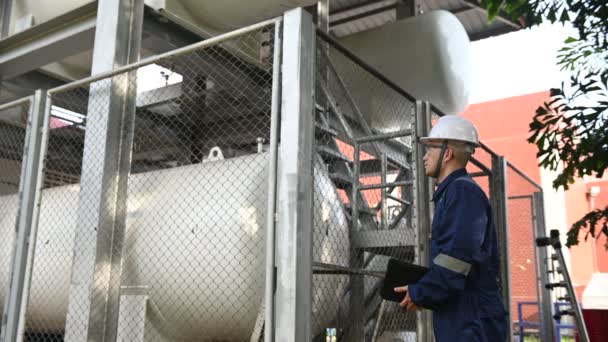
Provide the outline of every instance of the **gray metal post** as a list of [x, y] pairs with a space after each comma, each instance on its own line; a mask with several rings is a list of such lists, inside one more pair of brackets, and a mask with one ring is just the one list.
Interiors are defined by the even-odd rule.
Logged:
[[[538, 290], [541, 302], [539, 307], [541, 311], [540, 317], [541, 323], [541, 341], [555, 341], [552, 312], [552, 303], [550, 291], [544, 288], [544, 285], [550, 283], [548, 275], [548, 257], [547, 248], [540, 248], [536, 247], [537, 263], [537, 282], [539, 286]], [[535, 224], [535, 238], [546, 236], [546, 230], [544, 212], [544, 201], [542, 192], [535, 192], [533, 195], [533, 212]]]
[[[349, 276], [350, 295], [349, 298], [349, 310], [350, 328], [345, 339], [356, 342], [364, 340], [364, 324], [365, 326], [364, 315], [365, 308], [364, 301], [364, 279], [362, 275], [356, 275], [354, 274]], [[354, 239], [354, 234], [359, 231], [359, 209], [361, 205], [358, 201], [364, 202], [364, 197], [359, 194], [360, 190], [360, 166], [361, 144], [356, 141], [354, 143], [353, 168], [353, 180], [351, 200], [351, 222], [350, 237], [352, 242]], [[355, 248], [350, 248], [349, 265], [351, 269], [359, 269], [363, 267], [364, 259], [363, 251]]]
[[[413, 219], [416, 226], [417, 238], [418, 242], [415, 250], [418, 264], [426, 266], [430, 265], [430, 249], [431, 229], [433, 210], [431, 201], [433, 192], [433, 188], [429, 178], [426, 176], [423, 162], [422, 145], [418, 142], [418, 138], [427, 136], [431, 128], [431, 116], [430, 105], [428, 102], [416, 101], [415, 111], [415, 133], [413, 138], [416, 143], [413, 154], [415, 169], [414, 173], [415, 180], [414, 185], [415, 199], [413, 211]], [[431, 312], [424, 310], [417, 313], [417, 342], [432, 342], [433, 340]]]
[[[119, 292], [122, 257], [122, 248], [126, 217], [126, 193], [130, 165], [135, 105], [135, 84], [136, 71], [91, 83], [90, 88], [87, 128], [85, 139], [74, 256], [65, 341], [115, 341], [119, 314]], [[102, 73], [138, 60], [140, 48], [144, 0], [100, 0], [98, 6], [97, 26], [92, 70], [93, 74]]]
[[45, 91], [37, 90], [30, 102], [29, 117], [27, 121], [26, 136], [19, 192], [20, 201], [11, 262], [10, 282], [7, 299], [4, 308], [4, 318], [2, 326], [2, 341], [17, 341], [21, 340], [20, 328], [22, 328], [29, 281], [28, 272], [31, 268], [30, 262], [38, 224], [39, 196], [40, 183], [45, 142], [43, 138], [45, 112], [47, 111], [47, 95]]
[[312, 289], [312, 200], [313, 182], [312, 163], [314, 88], [315, 30], [311, 15], [299, 8], [284, 13], [283, 54], [281, 128], [279, 155], [280, 172], [279, 178], [277, 242], [277, 265], [276, 316], [275, 340], [283, 342], [311, 341]]
[[504, 156], [492, 156], [492, 172], [490, 182], [490, 199], [494, 215], [498, 244], [500, 255], [500, 277], [501, 295], [505, 308], [507, 312], [509, 328], [508, 333], [508, 341], [513, 340], [513, 328], [512, 330], [513, 315], [511, 308], [510, 268], [508, 219], [507, 202], [508, 193], [507, 188], [507, 165]]
[[278, 164], [278, 141], [281, 99], [280, 95], [281, 84], [280, 80], [281, 74], [280, 70], [282, 62], [281, 54], [282, 40], [282, 22], [277, 22], [275, 26], [273, 66], [272, 103], [271, 114], [271, 125], [269, 155], [269, 170], [267, 223], [266, 252], [265, 287], [264, 342], [274, 342], [274, 322], [275, 318], [274, 307], [275, 284], [276, 280], [275, 272], [276, 268], [275, 253], [276, 219], [277, 182]]
[[12, 6], [13, 0], [3, 0], [0, 4], [0, 39], [5, 39], [9, 34], [10, 30]]

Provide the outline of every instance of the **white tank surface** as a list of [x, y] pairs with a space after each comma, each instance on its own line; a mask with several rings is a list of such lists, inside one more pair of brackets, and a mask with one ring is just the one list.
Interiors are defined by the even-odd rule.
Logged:
[[[357, 56], [374, 67], [391, 80], [418, 99], [430, 101], [447, 114], [458, 114], [467, 108], [472, 80], [472, 67], [470, 42], [466, 31], [458, 19], [451, 13], [439, 10], [402, 20], [374, 29], [355, 34], [340, 41]], [[373, 115], [382, 116], [381, 107], [384, 101], [380, 99], [375, 107]], [[359, 92], [370, 92], [368, 83], [361, 79]], [[376, 121], [390, 121], [390, 119], [376, 118]]]
[[[267, 153], [252, 155], [133, 175], [129, 185], [127, 227], [122, 286], [147, 286], [148, 299], [147, 326], [151, 333], [159, 332], [167, 341], [219, 340], [226, 341], [240, 341], [249, 339], [258, 315], [264, 292], [267, 171]], [[65, 323], [69, 285], [69, 272], [72, 258], [78, 187], [74, 185], [44, 190], [40, 216], [28, 317], [44, 324], [45, 328], [61, 331]], [[315, 192], [314, 203], [317, 214], [313, 227], [314, 260], [326, 263], [348, 265], [349, 248], [347, 223], [340, 200], [322, 165], [315, 165]], [[337, 314], [339, 298], [344, 294], [346, 283], [343, 277], [332, 275], [317, 275], [315, 281], [323, 284], [324, 291], [314, 291], [315, 311], [315, 331], [320, 332]], [[7, 234], [14, 228], [16, 195], [0, 197], [0, 208], [8, 207], [14, 212], [4, 216], [0, 233]], [[0, 265], [7, 265], [8, 254], [4, 253]], [[7, 283], [5, 271], [0, 281]]]

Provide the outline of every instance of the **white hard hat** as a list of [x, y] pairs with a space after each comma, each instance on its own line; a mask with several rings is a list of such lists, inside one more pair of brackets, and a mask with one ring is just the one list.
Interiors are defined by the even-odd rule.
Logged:
[[422, 142], [433, 140], [451, 140], [469, 143], [477, 147], [480, 147], [477, 130], [471, 121], [463, 117], [455, 115], [447, 115], [440, 118], [430, 131], [429, 136], [420, 138]]

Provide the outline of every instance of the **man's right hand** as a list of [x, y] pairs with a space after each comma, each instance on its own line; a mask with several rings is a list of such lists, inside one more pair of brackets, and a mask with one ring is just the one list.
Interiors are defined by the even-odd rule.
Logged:
[[407, 292], [408, 288], [407, 286], [403, 286], [401, 287], [397, 287], [393, 290], [397, 293], [407, 293], [406, 296], [403, 301], [400, 302], [400, 306], [408, 311], [415, 312], [418, 308], [418, 307], [412, 300], [410, 296]]

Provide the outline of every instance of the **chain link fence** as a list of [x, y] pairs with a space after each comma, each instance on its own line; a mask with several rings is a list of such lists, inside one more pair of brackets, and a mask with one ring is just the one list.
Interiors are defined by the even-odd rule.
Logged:
[[[197, 47], [176, 51], [149, 63], [141, 63], [111, 77], [80, 82], [50, 92], [47, 115], [48, 126], [38, 224], [26, 304], [24, 341], [84, 341], [88, 322], [104, 318], [90, 316], [96, 293], [107, 286], [118, 289], [117, 339], [124, 341], [260, 341], [263, 337], [266, 241], [273, 96], [278, 92], [273, 76], [281, 64], [274, 60], [276, 21]], [[363, 338], [367, 341], [417, 341], [417, 315], [403, 311], [397, 304], [380, 300], [379, 291], [389, 257], [421, 264], [420, 243], [417, 202], [416, 160], [422, 157], [416, 145], [416, 102], [335, 42], [317, 34], [313, 159], [313, 270], [312, 341], [326, 341], [328, 336], [347, 341]], [[5, 248], [1, 280], [7, 285], [13, 227], [18, 208], [18, 190], [26, 128], [1, 120], [8, 115], [24, 116], [29, 107], [23, 103], [0, 111], [0, 206]], [[512, 284], [519, 282], [520, 274], [535, 274], [532, 195], [535, 190], [524, 176], [509, 169], [507, 178]], [[97, 227], [111, 193], [124, 238], [114, 249], [100, 252], [100, 236], [108, 227]], [[492, 151], [479, 148], [468, 171], [491, 198]], [[99, 252], [119, 261], [118, 277], [96, 277], [103, 259]], [[125, 181], [114, 182], [104, 169], [114, 167], [110, 157], [125, 165]], [[538, 292], [520, 294], [514, 285], [512, 307], [515, 318], [517, 301], [538, 301]], [[107, 154], [117, 142], [128, 147], [119, 157]], [[537, 322], [538, 307], [531, 306], [522, 317]], [[535, 278], [523, 277], [522, 284], [536, 291]], [[103, 123], [108, 116], [125, 116], [114, 125]], [[512, 239], [522, 229], [521, 243]]]
[[[273, 74], [274, 25], [268, 25], [201, 48], [175, 54], [148, 65], [105, 79], [52, 93], [50, 108], [51, 119], [45, 165], [38, 234], [26, 317], [25, 340], [32, 341], [78, 340], [86, 335], [86, 325], [69, 325], [73, 317], [89, 317], [89, 304], [74, 295], [74, 279], [91, 273], [91, 264], [78, 262], [98, 237], [97, 227], [89, 230], [90, 223], [100, 220], [90, 193], [95, 187], [105, 165], [94, 155], [103, 155], [108, 144], [97, 123], [102, 115], [134, 115], [128, 181], [123, 210], [126, 214], [123, 249], [111, 252], [122, 257], [122, 271], [120, 275], [120, 310], [117, 329], [118, 340], [127, 341], [236, 341], [255, 340], [261, 336], [263, 319], [265, 240], [268, 162]], [[119, 109], [108, 104], [108, 89], [123, 91], [126, 105]], [[101, 285], [96, 281], [92, 286], [94, 290]]]
[[535, 184], [530, 181], [527, 175], [523, 174], [512, 165], [508, 163], [507, 171], [508, 187], [507, 186], [509, 234], [510, 240], [511, 297], [511, 308], [516, 329], [521, 340], [534, 337], [539, 337], [541, 332], [541, 315], [539, 291], [544, 291], [539, 277], [537, 249], [534, 243], [536, 236], [536, 226], [534, 194], [540, 190]]
[[[414, 155], [412, 139], [415, 116], [415, 104], [378, 78], [338, 45], [317, 35], [316, 101], [314, 154], [316, 159], [314, 173], [315, 184], [323, 183], [328, 185], [315, 189], [314, 214], [315, 230], [319, 224], [323, 227], [315, 233], [313, 243], [315, 272], [313, 283], [314, 298], [313, 309], [314, 341], [324, 341], [328, 331], [335, 331], [338, 340], [349, 341], [365, 336], [367, 340], [386, 341], [398, 338], [404, 341], [416, 341], [416, 315], [402, 311], [396, 303], [383, 302], [379, 294], [382, 276], [390, 257], [415, 263], [417, 238], [413, 212]], [[332, 298], [323, 303], [319, 298]]]
[[31, 98], [25, 98], [0, 107], [0, 226], [1, 230], [0, 255], [0, 275], [1, 307], [4, 308], [7, 303], [7, 292], [10, 280], [10, 266], [15, 239], [15, 229], [17, 223], [20, 201], [19, 194], [21, 183], [21, 176], [24, 159], [26, 136], [26, 126], [31, 104]]

